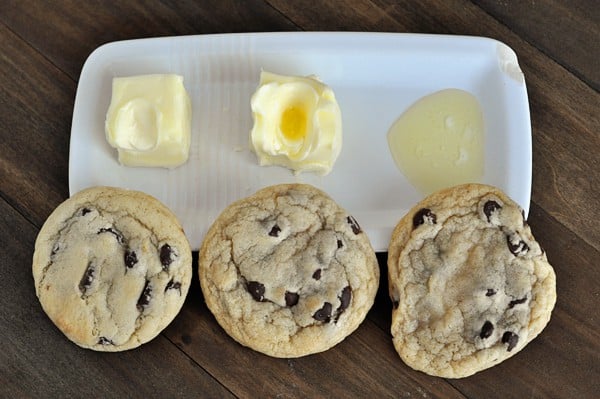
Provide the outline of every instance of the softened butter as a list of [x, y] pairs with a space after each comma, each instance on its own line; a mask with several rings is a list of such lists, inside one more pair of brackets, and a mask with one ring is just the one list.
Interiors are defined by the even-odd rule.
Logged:
[[332, 89], [314, 76], [301, 77], [297, 76], [287, 76], [261, 71], [259, 86], [251, 98], [251, 107], [254, 123], [250, 136], [251, 147], [258, 158], [260, 165], [279, 165], [291, 169], [296, 173], [307, 171], [324, 175], [330, 172], [341, 150], [342, 142], [342, 127], [341, 112]]
[[189, 156], [191, 115], [191, 103], [183, 84], [183, 76], [168, 74], [154, 74], [114, 78], [112, 84], [112, 96], [105, 123], [105, 132], [108, 143], [118, 150], [118, 158], [120, 163], [126, 166], [140, 166], [173, 168], [186, 162]]

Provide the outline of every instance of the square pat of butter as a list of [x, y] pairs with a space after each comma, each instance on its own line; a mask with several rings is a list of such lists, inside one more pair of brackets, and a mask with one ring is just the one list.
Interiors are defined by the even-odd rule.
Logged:
[[189, 156], [191, 115], [191, 102], [183, 84], [183, 76], [171, 74], [154, 74], [113, 78], [111, 102], [106, 116], [105, 131], [108, 143], [118, 150], [118, 159], [121, 164], [127, 166], [143, 166], [173, 168], [186, 162]]

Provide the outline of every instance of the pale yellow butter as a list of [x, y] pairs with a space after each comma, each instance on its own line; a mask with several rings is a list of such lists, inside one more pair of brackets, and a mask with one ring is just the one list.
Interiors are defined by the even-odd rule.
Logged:
[[112, 147], [117, 148], [119, 162], [126, 166], [141, 166], [173, 168], [187, 162], [190, 146], [191, 104], [190, 99], [184, 87], [182, 76], [169, 74], [155, 74], [113, 78], [112, 86], [112, 96], [105, 123], [105, 130], [107, 141]]
[[251, 98], [251, 107], [254, 123], [250, 136], [250, 146], [257, 155], [260, 165], [281, 165], [297, 172], [308, 171], [324, 175], [330, 172], [341, 150], [342, 142], [342, 121], [341, 112], [332, 89], [315, 77], [284, 76], [262, 71], [259, 86]]
[[476, 97], [465, 91], [451, 88], [432, 93], [420, 99], [406, 110], [390, 128], [387, 137], [390, 150], [396, 164], [410, 182], [425, 195], [444, 188], [465, 183], [479, 182], [484, 172], [485, 141], [483, 111]]

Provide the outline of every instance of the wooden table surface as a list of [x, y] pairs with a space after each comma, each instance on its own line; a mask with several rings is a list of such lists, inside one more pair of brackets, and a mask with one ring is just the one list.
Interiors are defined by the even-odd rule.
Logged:
[[[598, 221], [600, 205], [600, 8], [596, 0], [479, 1], [417, 1], [359, 0], [335, 2], [270, 0], [228, 1], [43, 1], [3, 0], [0, 4], [0, 183], [0, 334], [3, 346], [0, 352], [0, 397], [369, 397], [518, 398], [525, 397], [600, 398], [600, 272], [600, 230]], [[533, 185], [529, 223], [556, 271], [558, 300], [550, 322], [542, 334], [517, 355], [499, 365], [468, 378], [453, 380], [432, 377], [406, 367], [394, 350], [389, 331], [391, 304], [386, 292], [386, 254], [378, 254], [383, 276], [376, 302], [364, 323], [347, 339], [327, 352], [298, 359], [274, 359], [240, 346], [224, 333], [204, 304], [198, 284], [193, 285], [182, 311], [165, 331], [151, 342], [131, 351], [109, 354], [81, 349], [66, 339], [44, 314], [34, 292], [31, 265], [35, 237], [50, 212], [68, 196], [69, 139], [75, 94], [82, 65], [93, 49], [107, 42], [135, 38], [239, 32], [314, 30], [404, 32], [488, 36], [504, 42], [515, 50], [526, 79], [530, 105], [533, 140]]]

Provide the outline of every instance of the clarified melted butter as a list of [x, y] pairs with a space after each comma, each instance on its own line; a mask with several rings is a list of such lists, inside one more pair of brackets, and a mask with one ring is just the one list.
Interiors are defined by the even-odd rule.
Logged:
[[478, 101], [471, 93], [457, 89], [446, 89], [421, 98], [403, 113], [395, 122], [390, 129], [387, 136], [389, 148], [396, 164], [407, 178], [422, 194], [426, 195], [443, 188], [463, 183], [477, 182], [483, 175], [484, 167], [484, 124], [482, 110]]

